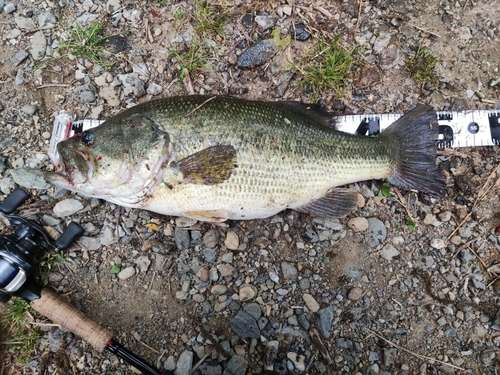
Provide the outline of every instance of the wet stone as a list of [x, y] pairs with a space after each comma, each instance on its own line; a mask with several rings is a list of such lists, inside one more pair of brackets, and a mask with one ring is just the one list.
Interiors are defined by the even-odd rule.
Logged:
[[262, 313], [262, 311], [260, 305], [256, 303], [247, 303], [243, 308], [244, 311], [251, 315], [257, 320], [261, 317]]
[[174, 233], [174, 238], [176, 246], [179, 250], [185, 250], [189, 248], [190, 244], [190, 239], [189, 232], [186, 230], [180, 227], [176, 226]]
[[387, 231], [385, 226], [383, 222], [377, 218], [368, 218], [368, 232], [365, 238], [369, 246], [374, 247], [378, 246], [385, 241], [387, 235]]
[[248, 362], [245, 358], [241, 356], [236, 354], [237, 355], [232, 356], [228, 363], [227, 364], [226, 371], [222, 374], [231, 375], [245, 375], [248, 366]]
[[301, 41], [304, 41], [308, 39], [311, 35], [306, 29], [305, 25], [303, 23], [299, 23], [294, 25], [290, 26], [289, 32], [293, 39]]
[[230, 325], [233, 330], [237, 335], [243, 339], [250, 338], [256, 338], [256, 339], [260, 337], [260, 330], [254, 317], [248, 313], [244, 311], [240, 310], [230, 321]]
[[339, 337], [335, 339], [335, 342], [338, 348], [342, 350], [349, 350], [353, 348], [353, 343], [351, 340], [341, 337]]
[[326, 338], [329, 338], [333, 319], [333, 316], [336, 309], [334, 306], [328, 306], [317, 311], [316, 313], [318, 324], [318, 330], [321, 335]]

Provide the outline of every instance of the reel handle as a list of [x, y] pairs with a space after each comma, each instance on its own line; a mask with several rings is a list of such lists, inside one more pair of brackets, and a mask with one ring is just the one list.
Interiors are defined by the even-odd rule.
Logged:
[[80, 311], [56, 293], [44, 287], [41, 292], [41, 297], [30, 302], [31, 307], [44, 316], [67, 329], [76, 335], [82, 338], [97, 349], [103, 351], [112, 339], [112, 333], [91, 320]]

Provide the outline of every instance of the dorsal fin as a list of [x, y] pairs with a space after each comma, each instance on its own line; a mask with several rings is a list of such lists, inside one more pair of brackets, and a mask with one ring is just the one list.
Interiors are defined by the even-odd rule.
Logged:
[[299, 114], [304, 114], [316, 120], [316, 122], [324, 125], [329, 128], [334, 128], [335, 121], [333, 115], [322, 105], [318, 103], [307, 103], [292, 101], [282, 101], [277, 103], [287, 107]]

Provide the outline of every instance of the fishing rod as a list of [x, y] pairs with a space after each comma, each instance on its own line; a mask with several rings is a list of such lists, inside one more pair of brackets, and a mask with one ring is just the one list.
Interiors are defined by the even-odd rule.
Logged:
[[72, 221], [57, 240], [52, 241], [39, 222], [11, 214], [29, 198], [29, 194], [20, 188], [16, 188], [0, 205], [0, 211], [3, 215], [16, 230], [11, 234], [0, 234], [0, 301], [5, 303], [9, 301], [12, 296], [19, 297], [27, 301], [37, 312], [82, 338], [100, 351], [107, 350], [119, 357], [146, 375], [173, 375], [174, 371], [166, 371], [162, 372], [114, 340], [112, 333], [87, 317], [79, 310], [53, 291], [38, 284], [35, 279], [36, 264], [35, 260], [43, 250], [54, 249], [58, 251], [66, 249], [74, 243], [84, 232], [83, 228]]

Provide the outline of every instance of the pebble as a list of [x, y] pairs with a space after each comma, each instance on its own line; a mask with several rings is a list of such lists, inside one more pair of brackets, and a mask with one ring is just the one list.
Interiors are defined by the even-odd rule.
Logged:
[[17, 16], [19, 17], [15, 17], [15, 22], [19, 29], [24, 30], [35, 30], [36, 28], [36, 26], [33, 20], [33, 19], [27, 17]]
[[381, 257], [386, 260], [388, 261], [392, 261], [392, 259], [400, 254], [400, 253], [394, 246], [390, 244], [385, 244], [380, 253]]
[[59, 217], [63, 217], [67, 216], [72, 215], [81, 210], [84, 208], [83, 204], [78, 200], [74, 199], [64, 199], [56, 204], [53, 209], [54, 214]]
[[230, 325], [232, 329], [239, 337], [243, 339], [250, 338], [260, 338], [260, 330], [256, 323], [256, 319], [251, 315], [243, 310], [239, 310], [237, 314], [230, 320]]
[[297, 24], [291, 25], [289, 29], [289, 34], [293, 37], [291, 38], [297, 40], [301, 41], [304, 41], [310, 38], [311, 34], [307, 31], [305, 26], [302, 22]]
[[35, 33], [34, 33], [30, 41], [30, 48], [29, 52], [32, 57], [35, 61], [39, 61], [43, 59], [45, 56], [47, 45], [47, 40], [43, 32], [44, 31], [39, 31]]
[[108, 225], [104, 225], [101, 230], [100, 233], [100, 241], [102, 246], [108, 246], [117, 242], [117, 239], [115, 235], [115, 231]]
[[21, 64], [29, 55], [29, 53], [25, 50], [20, 50], [14, 54], [11, 58], [11, 63], [15, 66], [17, 66]]
[[229, 231], [228, 233], [227, 231], [225, 242], [224, 240], [224, 245], [230, 250], [237, 250], [239, 245], [239, 239], [237, 234], [233, 231]]
[[375, 247], [381, 244], [385, 241], [387, 235], [387, 231], [384, 223], [377, 218], [368, 218], [368, 232], [365, 238], [368, 245], [372, 247]]
[[106, 12], [109, 14], [113, 14], [121, 8], [120, 0], [108, 0], [106, 3]]
[[123, 95], [128, 97], [131, 93], [135, 98], [140, 98], [146, 94], [145, 88], [145, 82], [140, 79], [132, 74], [125, 75], [123, 74], [118, 74], [117, 76], [118, 80], [122, 83], [123, 87]]
[[95, 88], [92, 84], [88, 83], [88, 84], [81, 85], [74, 88], [73, 92], [76, 98], [83, 102], [87, 103], [91, 103], [95, 101], [96, 99], [96, 92]]
[[224, 372], [224, 374], [229, 375], [245, 375], [248, 366], [248, 362], [243, 356], [236, 354], [231, 357], [231, 358], [227, 364], [226, 371], [227, 369], [228, 373]]
[[350, 228], [355, 232], [362, 232], [367, 230], [368, 228], [368, 221], [366, 218], [362, 217], [357, 217], [349, 220], [347, 224], [349, 228]]
[[29, 104], [25, 104], [21, 109], [23, 112], [29, 115], [34, 115], [37, 111], [38, 109], [37, 105]]
[[20, 168], [18, 169], [11, 170], [11, 175], [15, 183], [16, 183], [22, 187], [30, 189], [37, 189], [41, 190], [48, 189], [52, 186], [46, 182], [42, 172], [37, 169], [28, 169]]
[[176, 368], [174, 374], [177, 375], [190, 375], [192, 370], [193, 356], [194, 356], [192, 351], [186, 350], [181, 353], [181, 354], [178, 359]]
[[255, 303], [256, 302], [252, 302], [244, 305], [243, 310], [251, 315], [257, 320], [259, 320], [260, 319], [262, 314], [262, 310], [259, 304]]
[[213, 248], [218, 244], [219, 240], [219, 232], [213, 229], [210, 229], [205, 233], [203, 237], [203, 241], [204, 245], [210, 248]]
[[169, 356], [165, 362], [164, 363], [164, 369], [167, 370], [171, 371], [175, 370], [176, 366], [176, 362], [174, 356]]
[[3, 9], [4, 9], [5, 13], [10, 14], [16, 11], [16, 5], [15, 5], [12, 3], [7, 3]]
[[261, 31], [265, 31], [271, 28], [276, 24], [276, 20], [272, 17], [269, 15], [259, 15], [255, 16], [254, 21], [258, 24], [259, 28]]
[[239, 294], [239, 298], [241, 302], [251, 300], [255, 297], [257, 293], [255, 287], [248, 285], [244, 284], [240, 287]]
[[119, 90], [115, 87], [109, 86], [105, 86], [100, 89], [99, 94], [99, 95], [109, 106], [114, 107], [118, 107], [120, 104], [119, 94]]
[[101, 242], [99, 238], [85, 236], [81, 236], [83, 237], [80, 237], [79, 241], [87, 250], [92, 251], [98, 250], [101, 246]]
[[349, 339], [343, 337], [339, 337], [335, 339], [335, 342], [338, 348], [342, 350], [349, 350], [353, 348], [353, 342]]
[[132, 267], [128, 267], [120, 271], [117, 275], [119, 279], [124, 280], [128, 279], [135, 275], [136, 272], [134, 267], [130, 266]]
[[283, 261], [281, 264], [281, 269], [285, 280], [296, 280], [298, 273], [297, 269], [296, 264], [291, 262]]
[[438, 216], [439, 220], [442, 222], [447, 222], [451, 219], [452, 215], [453, 214], [449, 211], [444, 211], [438, 214]]
[[311, 312], [316, 313], [319, 309], [320, 307], [318, 303], [311, 294], [305, 293], [304, 293], [302, 297], [306, 305]]
[[303, 373], [305, 370], [305, 357], [304, 355], [300, 355], [294, 352], [288, 352], [287, 354], [287, 358], [291, 360], [295, 368], [299, 373]]
[[446, 247], [445, 241], [442, 239], [435, 238], [431, 240], [430, 245], [432, 248], [437, 249], [442, 249]]
[[329, 306], [318, 310], [315, 314], [317, 318], [318, 328], [319, 333], [324, 337], [328, 339], [330, 336], [330, 334], [333, 318], [334, 313], [336, 309], [334, 306]]
[[218, 296], [226, 293], [228, 289], [226, 285], [222, 284], [216, 284], [218, 285], [214, 285], [211, 289], [211, 294]]
[[147, 88], [146, 93], [153, 96], [161, 94], [163, 87], [153, 82], [149, 84]]
[[363, 292], [361, 288], [355, 287], [351, 289], [348, 295], [348, 299], [354, 301], [360, 300], [363, 295]]
[[53, 28], [57, 22], [57, 20], [55, 16], [52, 12], [48, 11], [42, 11], [38, 16], [38, 22], [39, 28], [45, 29], [48, 28]]
[[190, 245], [190, 239], [189, 232], [183, 228], [176, 226], [174, 232], [174, 238], [177, 249], [181, 251], [184, 250], [188, 249]]
[[232, 265], [228, 264], [221, 264], [217, 266], [217, 270], [220, 272], [221, 276], [225, 277], [229, 277], [233, 275], [234, 271], [234, 267]]

